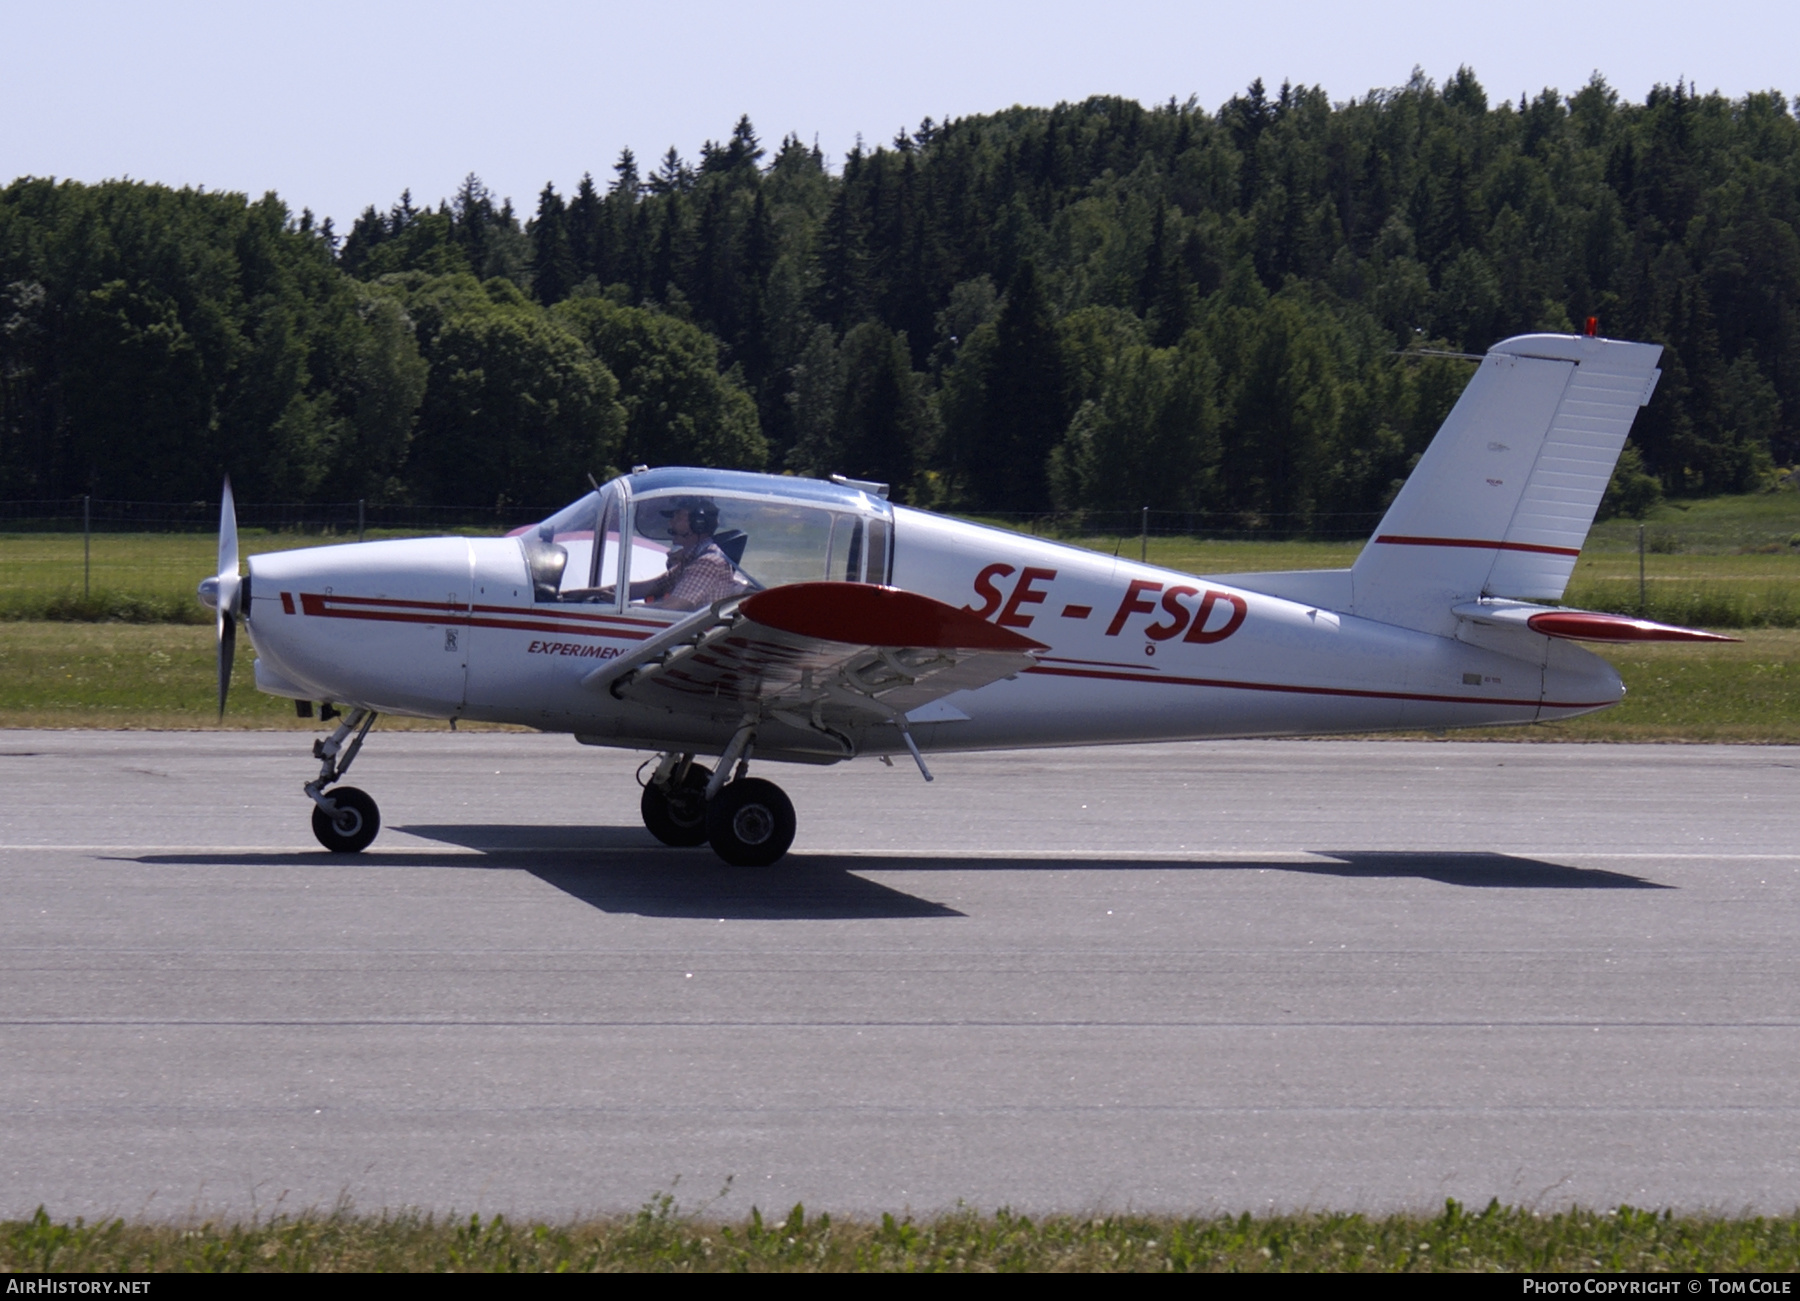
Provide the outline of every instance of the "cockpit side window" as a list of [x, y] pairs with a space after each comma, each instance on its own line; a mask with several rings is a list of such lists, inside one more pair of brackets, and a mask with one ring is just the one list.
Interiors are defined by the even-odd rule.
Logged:
[[880, 518], [870, 518], [868, 529], [866, 581], [872, 584], [885, 585], [890, 582], [891, 564], [890, 540], [892, 535], [890, 521]]
[[[734, 593], [806, 581], [864, 581], [866, 521], [854, 512], [801, 502], [729, 496], [672, 493], [634, 499], [632, 601], [655, 605], [679, 602], [683, 608], [697, 608], [688, 602], [716, 600]], [[702, 570], [712, 576], [704, 584], [697, 576]], [[679, 582], [686, 590], [678, 594], [673, 590]]]
[[827, 567], [832, 578], [853, 582], [862, 582], [863, 538], [863, 522], [860, 517], [839, 513], [834, 519], [831, 557]]
[[784, 490], [783, 481], [732, 472], [665, 469], [620, 478], [519, 534], [536, 600], [608, 605], [621, 612], [625, 603], [674, 610], [696, 610], [725, 598], [794, 582], [886, 582], [891, 566], [892, 527], [885, 502], [810, 481], [796, 481], [792, 493]]

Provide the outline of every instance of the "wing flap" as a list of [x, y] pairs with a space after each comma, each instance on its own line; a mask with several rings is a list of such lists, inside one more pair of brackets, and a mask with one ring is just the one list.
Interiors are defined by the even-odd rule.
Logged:
[[978, 689], [1030, 666], [1043, 645], [958, 608], [915, 593], [871, 585], [830, 582], [793, 584], [754, 594], [657, 649], [626, 664], [599, 671], [589, 679], [623, 700], [686, 714], [735, 719], [767, 713], [793, 725], [834, 733], [884, 720], [900, 724], [909, 711], [958, 691]]

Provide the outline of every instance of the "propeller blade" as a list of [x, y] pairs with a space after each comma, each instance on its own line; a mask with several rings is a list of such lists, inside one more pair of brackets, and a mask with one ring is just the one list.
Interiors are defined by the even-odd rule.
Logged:
[[218, 557], [219, 569], [216, 579], [216, 621], [218, 652], [219, 718], [223, 718], [233, 665], [240, 600], [241, 582], [238, 572], [238, 542], [234, 500], [228, 474], [223, 486]]
[[228, 474], [224, 481], [222, 496], [217, 571], [221, 577], [229, 574], [235, 577], [238, 572], [238, 541], [234, 499]]
[[221, 602], [218, 618], [218, 628], [219, 720], [223, 718], [234, 658], [237, 626], [235, 617], [227, 611], [225, 604]]

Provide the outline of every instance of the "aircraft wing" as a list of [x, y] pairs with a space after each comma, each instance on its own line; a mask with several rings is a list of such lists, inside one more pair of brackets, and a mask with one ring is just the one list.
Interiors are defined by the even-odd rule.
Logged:
[[904, 726], [905, 713], [957, 691], [976, 689], [1030, 667], [1043, 644], [934, 599], [895, 588], [843, 582], [812, 582], [786, 585], [728, 601], [679, 624], [586, 677], [583, 686], [608, 690], [619, 699], [680, 713], [739, 721], [749, 715], [771, 715], [793, 725], [829, 732], [886, 720]]

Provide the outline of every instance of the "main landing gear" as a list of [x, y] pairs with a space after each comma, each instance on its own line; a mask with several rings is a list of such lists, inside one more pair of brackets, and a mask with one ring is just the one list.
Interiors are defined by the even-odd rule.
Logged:
[[[748, 760], [749, 740], [735, 738], [714, 772], [695, 762], [693, 754], [665, 753], [644, 787], [640, 807], [646, 827], [663, 843], [680, 848], [709, 843], [722, 859], [735, 866], [767, 866], [779, 860], [791, 846], [796, 830], [796, 816], [790, 800], [774, 782], [743, 776]], [[724, 780], [736, 763], [734, 780]]]
[[358, 788], [340, 787], [327, 794], [324, 789], [340, 780], [351, 765], [376, 717], [376, 711], [358, 707], [351, 712], [329, 737], [315, 741], [314, 756], [321, 760], [320, 775], [302, 788], [315, 805], [311, 825], [316, 838], [328, 850], [339, 853], [358, 853], [374, 841], [380, 829], [380, 814], [374, 799]]

